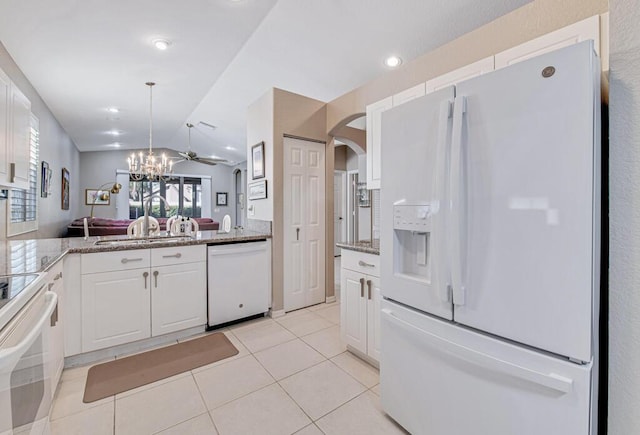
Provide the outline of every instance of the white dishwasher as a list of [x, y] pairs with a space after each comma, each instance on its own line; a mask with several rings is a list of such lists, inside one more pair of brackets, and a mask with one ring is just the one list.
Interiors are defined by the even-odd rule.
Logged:
[[271, 288], [270, 245], [268, 240], [208, 246], [208, 323], [210, 327], [267, 312], [270, 306], [271, 298]]

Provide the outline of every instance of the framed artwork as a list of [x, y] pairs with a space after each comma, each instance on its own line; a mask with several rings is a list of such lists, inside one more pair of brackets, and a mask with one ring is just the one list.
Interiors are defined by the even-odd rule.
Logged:
[[42, 161], [41, 164], [41, 197], [46, 198], [48, 197], [49, 193], [51, 174], [52, 171], [50, 170], [49, 165], [46, 161]]
[[227, 192], [217, 192], [216, 195], [216, 205], [221, 206], [226, 206], [228, 205], [227, 200], [228, 196]]
[[62, 168], [61, 196], [61, 206], [62, 210], [69, 210], [70, 198], [70, 173], [66, 168]]
[[252, 179], [257, 179], [265, 177], [264, 157], [264, 141], [252, 146]]
[[85, 205], [110, 205], [110, 193], [108, 189], [107, 190], [85, 189]]
[[249, 200], [267, 199], [267, 180], [263, 180], [261, 181], [255, 182], [248, 185], [248, 196]]

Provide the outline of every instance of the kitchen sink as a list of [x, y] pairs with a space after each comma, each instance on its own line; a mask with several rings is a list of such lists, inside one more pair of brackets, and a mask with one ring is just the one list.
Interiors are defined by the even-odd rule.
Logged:
[[192, 237], [187, 235], [183, 236], [159, 236], [153, 237], [117, 239], [101, 239], [94, 242], [94, 245], [119, 246], [125, 246], [147, 244], [167, 243], [183, 241], [192, 239]]

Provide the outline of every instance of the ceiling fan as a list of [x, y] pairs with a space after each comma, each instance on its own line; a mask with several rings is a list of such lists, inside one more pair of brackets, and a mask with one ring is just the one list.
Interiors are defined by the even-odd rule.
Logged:
[[179, 163], [183, 161], [192, 161], [209, 165], [215, 165], [219, 163], [227, 162], [227, 160], [219, 158], [198, 157], [196, 153], [191, 150], [191, 128], [194, 128], [193, 124], [187, 123], [186, 125], [188, 128], [189, 136], [188, 147], [189, 145], [188, 151], [184, 152], [177, 152], [183, 159], [175, 162], [175, 163]]

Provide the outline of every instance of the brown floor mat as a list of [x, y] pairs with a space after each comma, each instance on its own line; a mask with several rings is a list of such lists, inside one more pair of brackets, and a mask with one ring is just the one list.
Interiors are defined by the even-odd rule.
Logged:
[[84, 395], [83, 402], [88, 403], [178, 374], [199, 367], [236, 355], [238, 351], [223, 333], [217, 332], [195, 339], [104, 363], [91, 367], [88, 372]]

